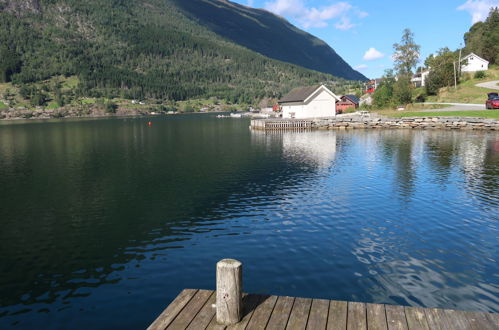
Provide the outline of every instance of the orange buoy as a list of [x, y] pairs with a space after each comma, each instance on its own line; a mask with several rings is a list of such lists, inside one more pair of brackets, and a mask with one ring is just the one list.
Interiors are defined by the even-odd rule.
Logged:
[[150, 120], [148, 123], [149, 128], [151, 125], [152, 127], [152, 122]]

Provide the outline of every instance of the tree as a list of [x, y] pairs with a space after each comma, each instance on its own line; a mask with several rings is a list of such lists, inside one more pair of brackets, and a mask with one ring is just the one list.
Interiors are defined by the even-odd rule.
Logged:
[[12, 74], [17, 73], [20, 68], [21, 63], [17, 55], [12, 51], [3, 45], [0, 49], [0, 82], [10, 82]]
[[373, 95], [373, 105], [377, 108], [385, 108], [393, 105], [393, 87], [395, 83], [395, 79], [394, 77], [393, 70], [389, 69], [391, 70], [386, 70], [379, 87], [378, 87]]
[[427, 67], [431, 67], [431, 69], [426, 82], [425, 88], [428, 95], [436, 95], [440, 88], [454, 85], [454, 66], [453, 62], [457, 62], [457, 53], [450, 51], [448, 47], [444, 47], [439, 50], [436, 55], [431, 55], [425, 60], [425, 64]]
[[465, 44], [465, 52], [470, 53], [472, 52], [482, 57], [490, 62], [490, 64], [499, 64], [499, 7], [491, 8], [491, 9], [487, 18], [484, 22], [476, 22], [464, 36]]
[[396, 71], [399, 76], [408, 76], [412, 74], [412, 69], [415, 68], [418, 62], [420, 54], [420, 46], [414, 42], [414, 35], [410, 29], [404, 29], [400, 43], [395, 43], [393, 46], [395, 52], [393, 56]]
[[412, 102], [412, 85], [409, 76], [403, 75], [405, 76], [400, 76], [397, 81], [393, 84], [393, 101], [397, 103], [398, 104], [403, 104], [401, 105], [407, 104]]

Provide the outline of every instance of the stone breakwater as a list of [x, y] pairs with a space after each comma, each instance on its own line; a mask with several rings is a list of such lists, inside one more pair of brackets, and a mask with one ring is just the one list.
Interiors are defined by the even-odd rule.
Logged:
[[493, 119], [476, 118], [454, 117], [429, 117], [415, 117], [395, 118], [373, 117], [343, 117], [301, 120], [266, 119], [264, 120], [252, 120], [251, 127], [255, 129], [268, 130], [319, 129], [325, 130], [330, 129], [392, 129], [396, 128], [403, 129], [441, 129], [454, 130], [458, 129], [463, 130], [480, 130], [499, 131], [499, 120]]

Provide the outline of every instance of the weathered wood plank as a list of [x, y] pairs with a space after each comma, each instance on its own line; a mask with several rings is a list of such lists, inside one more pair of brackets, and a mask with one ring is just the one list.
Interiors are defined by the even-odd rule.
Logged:
[[381, 304], [366, 304], [367, 318], [367, 326], [369, 330], [387, 330], [388, 328], [386, 318], [385, 306]]
[[173, 330], [181, 329], [185, 329], [199, 312], [209, 298], [213, 293], [213, 291], [207, 290], [199, 290], [173, 321], [167, 328]]
[[465, 312], [465, 314], [472, 330], [495, 330], [499, 329], [499, 325], [498, 323], [495, 327], [493, 324], [487, 317], [488, 316], [484, 313], [474, 312]]
[[386, 312], [388, 329], [391, 330], [407, 330], [408, 328], [404, 308], [405, 307], [401, 306], [386, 305], [385, 308]]
[[329, 313], [328, 317], [327, 330], [342, 330], [346, 329], [347, 323], [347, 315], [348, 303], [345, 301], [330, 301]]
[[214, 316], [210, 322], [210, 323], [206, 328], [206, 330], [224, 330], [228, 327], [227, 326], [218, 324], [216, 318], [216, 316]]
[[214, 305], [216, 302], [216, 294], [214, 291], [205, 304], [189, 325], [187, 329], [192, 330], [205, 329], [216, 314], [216, 308]]
[[258, 305], [265, 297], [260, 295], [251, 294], [249, 295], [243, 295], [243, 316], [242, 320], [238, 323], [234, 325], [227, 327], [227, 329], [234, 330], [244, 330], [249, 322], [253, 315], [254, 311]]
[[367, 330], [367, 317], [366, 304], [357, 302], [348, 302], [347, 330]]
[[310, 308], [312, 303], [312, 299], [304, 298], [296, 298], [288, 321], [287, 329], [294, 330], [302, 329], [306, 329]]
[[424, 309], [419, 307], [405, 307], [405, 313], [407, 321], [408, 326], [410, 330], [429, 330], [429, 326], [426, 317]]
[[287, 324], [295, 298], [291, 297], [278, 297], [277, 301], [267, 326], [268, 329], [273, 329], [277, 330], [286, 328]]
[[277, 300], [277, 296], [266, 296], [259, 304], [256, 308], [251, 319], [250, 320], [246, 328], [246, 329], [251, 330], [265, 329], [266, 326], [269, 320]]
[[456, 330], [466, 329], [470, 329], [470, 325], [466, 316], [463, 312], [454, 310], [444, 310], [445, 315], [446, 314], [450, 327]]
[[499, 329], [499, 314], [497, 314], [485, 313], [486, 317], [488, 317], [492, 322], [496, 328], [497, 329]]
[[452, 330], [449, 326], [446, 315], [445, 315], [441, 309], [432, 308], [430, 309], [425, 309], [425, 312], [430, 329], [441, 330]]
[[307, 329], [313, 330], [318, 329], [326, 329], [329, 309], [329, 301], [322, 299], [313, 299], [310, 311], [307, 325]]
[[158, 317], [148, 328], [148, 330], [164, 330], [173, 320], [197, 292], [199, 290], [193, 289], [184, 289], [173, 301]]

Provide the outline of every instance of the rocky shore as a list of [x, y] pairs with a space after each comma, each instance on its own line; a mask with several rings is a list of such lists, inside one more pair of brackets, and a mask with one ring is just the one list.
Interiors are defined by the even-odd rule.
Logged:
[[273, 130], [316, 129], [324, 130], [333, 129], [392, 129], [396, 128], [403, 129], [446, 129], [451, 130], [455, 129], [468, 130], [480, 130], [499, 131], [499, 120], [493, 119], [478, 118], [458, 117], [436, 117], [432, 116], [422, 117], [413, 117], [397, 118], [362, 116], [339, 116], [332, 118], [310, 119], [270, 119], [252, 120], [251, 127], [255, 129], [266, 130]]
[[65, 118], [85, 118], [110, 117], [133, 116], [142, 116], [154, 114], [147, 110], [143, 109], [117, 108], [115, 112], [107, 112], [103, 109], [98, 107], [83, 107], [79, 108], [69, 107], [62, 107], [64, 108], [52, 109], [4, 109], [0, 110], [0, 120], [23, 120], [42, 119]]

